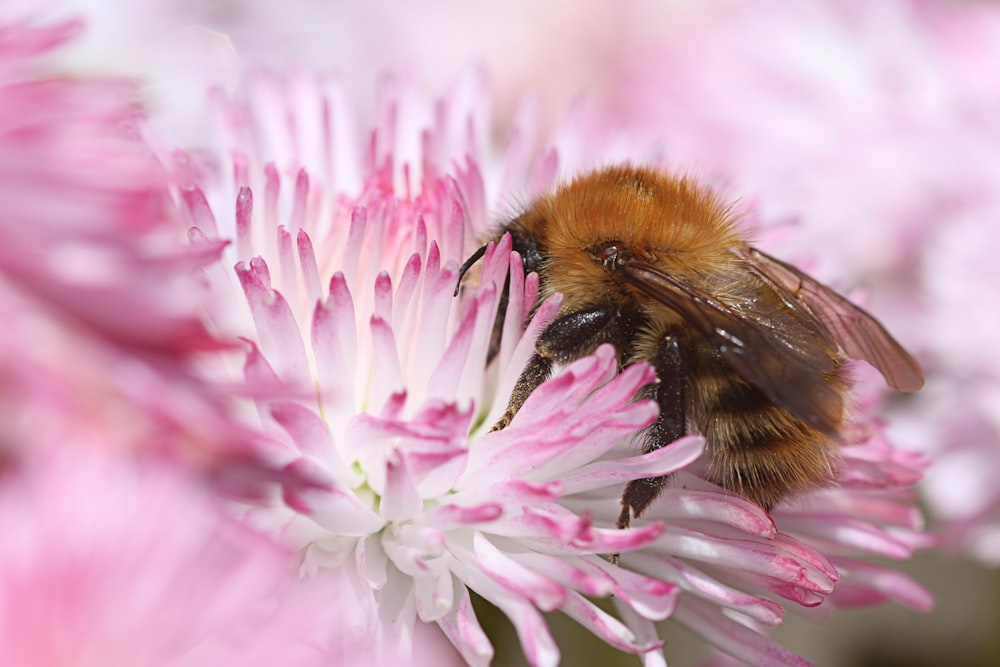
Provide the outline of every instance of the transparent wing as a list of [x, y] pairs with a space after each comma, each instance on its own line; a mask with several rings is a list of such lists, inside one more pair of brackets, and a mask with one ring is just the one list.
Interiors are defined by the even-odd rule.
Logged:
[[793, 307], [805, 308], [820, 321], [849, 358], [868, 362], [879, 371], [890, 386], [900, 391], [917, 391], [923, 386], [924, 378], [919, 364], [886, 330], [875, 318], [829, 288], [792, 266], [752, 247], [737, 253], [757, 276], [774, 286], [775, 290], [785, 294]]
[[652, 264], [632, 261], [617, 266], [624, 280], [649, 297], [674, 310], [699, 332], [732, 370], [759, 389], [772, 401], [803, 421], [828, 434], [834, 434], [841, 422], [843, 410], [842, 396], [826, 376], [836, 370], [836, 343], [810, 314], [786, 307], [780, 294], [771, 294], [769, 283], [759, 282], [760, 291], [749, 293], [744, 302], [724, 302], [706, 291], [665, 273]]

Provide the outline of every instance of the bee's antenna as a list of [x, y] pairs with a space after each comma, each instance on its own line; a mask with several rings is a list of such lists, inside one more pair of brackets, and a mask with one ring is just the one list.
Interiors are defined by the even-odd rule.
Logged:
[[453, 296], [457, 296], [460, 290], [461, 284], [464, 277], [468, 270], [483, 257], [489, 244], [486, 244], [475, 251], [463, 264], [460, 268], [457, 282]]

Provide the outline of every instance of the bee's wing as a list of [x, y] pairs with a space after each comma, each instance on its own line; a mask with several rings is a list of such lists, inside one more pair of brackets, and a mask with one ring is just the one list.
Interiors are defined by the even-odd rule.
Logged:
[[[745, 303], [736, 304], [724, 302], [703, 290], [662, 271], [652, 264], [631, 261], [618, 267], [624, 280], [651, 298], [674, 310], [698, 331], [732, 370], [759, 389], [773, 402], [819, 430], [829, 434], [836, 433], [843, 414], [842, 396], [825, 375], [836, 370], [835, 353], [836, 343], [814, 318], [801, 310], [790, 310], [780, 301], [780, 295], [753, 297], [748, 295]], [[761, 289], [771, 291], [768, 283], [760, 282]]]
[[869, 314], [829, 288], [790, 265], [753, 248], [736, 253], [745, 260], [752, 271], [775, 288], [776, 293], [787, 295], [786, 301], [793, 307], [806, 308], [826, 328], [848, 357], [868, 362], [879, 371], [890, 386], [900, 391], [917, 391], [923, 386], [924, 380], [920, 366], [885, 329], [882, 325]]

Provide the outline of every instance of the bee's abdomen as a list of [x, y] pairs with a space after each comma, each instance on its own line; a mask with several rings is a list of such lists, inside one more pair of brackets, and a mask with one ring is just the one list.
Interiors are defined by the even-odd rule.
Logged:
[[788, 494], [812, 488], [832, 477], [837, 448], [834, 440], [774, 403], [761, 391], [721, 364], [699, 364], [689, 376], [690, 396], [689, 414], [694, 426], [706, 439], [709, 456], [706, 476], [712, 481], [758, 504], [768, 510]]

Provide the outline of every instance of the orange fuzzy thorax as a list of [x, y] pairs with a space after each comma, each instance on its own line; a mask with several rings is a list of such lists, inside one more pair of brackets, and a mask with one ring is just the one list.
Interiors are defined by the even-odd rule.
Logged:
[[714, 193], [686, 178], [668, 175], [649, 168], [614, 167], [581, 176], [536, 202], [510, 226], [517, 236], [537, 238], [544, 249], [548, 271], [543, 289], [546, 295], [556, 292], [575, 294], [580, 283], [596, 286], [592, 296], [597, 298], [626, 289], [593, 255], [592, 249], [603, 242], [616, 241], [620, 249], [647, 260], [654, 260], [674, 274], [696, 281], [700, 276], [724, 274], [734, 261], [731, 249], [746, 243], [734, 227], [727, 208]]

